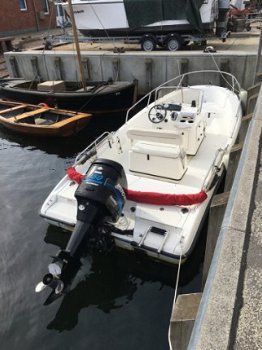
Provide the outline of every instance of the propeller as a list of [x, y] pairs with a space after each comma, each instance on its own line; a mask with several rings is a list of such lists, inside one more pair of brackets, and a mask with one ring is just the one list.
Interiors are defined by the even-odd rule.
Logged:
[[60, 266], [56, 263], [52, 263], [48, 265], [48, 273], [44, 276], [42, 281], [37, 284], [35, 288], [35, 292], [38, 293], [44, 290], [47, 286], [53, 289], [56, 295], [57, 294], [61, 294], [64, 288], [64, 284], [60, 277], [62, 271]]

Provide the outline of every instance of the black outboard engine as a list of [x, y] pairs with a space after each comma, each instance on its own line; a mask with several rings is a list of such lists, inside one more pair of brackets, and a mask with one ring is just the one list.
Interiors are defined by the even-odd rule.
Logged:
[[96, 159], [91, 165], [86, 175], [76, 190], [75, 195], [77, 202], [77, 221], [73, 232], [65, 250], [59, 251], [57, 255], [49, 266], [49, 272], [36, 287], [36, 292], [39, 292], [48, 286], [53, 290], [50, 302], [57, 298], [63, 291], [68, 283], [67, 272], [72, 271], [72, 264], [81, 257], [81, 254], [90, 246], [100, 251], [107, 246], [106, 242], [107, 238], [110, 239], [106, 231], [103, 231], [103, 224], [109, 222], [116, 222], [121, 215], [126, 199], [124, 190], [127, 186], [127, 181], [123, 167], [118, 163], [114, 161], [106, 159]]

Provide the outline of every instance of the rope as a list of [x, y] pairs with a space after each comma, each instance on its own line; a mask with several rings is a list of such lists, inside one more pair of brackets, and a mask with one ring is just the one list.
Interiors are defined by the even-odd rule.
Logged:
[[215, 59], [213, 54], [210, 52], [207, 53], [211, 56], [211, 57], [217, 69], [221, 75], [222, 78], [228, 85], [232, 90], [232, 91], [236, 90], [239, 94], [240, 91], [239, 91], [233, 87], [230, 83], [225, 77], [223, 73], [219, 67]]
[[181, 249], [179, 261], [177, 273], [176, 279], [175, 292], [174, 297], [174, 301], [176, 301], [178, 290], [178, 288], [180, 273], [182, 261], [182, 243], [183, 237], [181, 237], [180, 243], [180, 247]]

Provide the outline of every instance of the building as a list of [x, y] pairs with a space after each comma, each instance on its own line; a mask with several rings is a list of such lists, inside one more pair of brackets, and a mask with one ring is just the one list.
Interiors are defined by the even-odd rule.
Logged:
[[47, 0], [16, 0], [12, 1], [8, 0], [1, 0], [0, 15], [0, 36], [5, 36], [12, 35], [21, 34], [29, 32], [36, 32], [50, 29], [56, 27], [56, 15], [55, 6], [53, 1]]

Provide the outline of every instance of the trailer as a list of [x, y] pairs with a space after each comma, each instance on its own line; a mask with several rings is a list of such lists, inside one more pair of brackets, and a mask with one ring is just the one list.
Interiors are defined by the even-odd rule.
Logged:
[[[158, 46], [171, 51], [176, 51], [187, 45], [191, 42], [204, 43], [210, 38], [215, 36], [220, 37], [224, 42], [228, 34], [226, 13], [229, 8], [229, 0], [149, 0], [145, 1], [137, 0], [72, 0], [74, 15], [77, 28], [84, 37], [81, 41], [95, 42], [112, 41], [123, 41], [127, 43], [139, 43], [143, 51], [152, 51]], [[67, 11], [68, 4], [64, 3], [63, 5]]]

